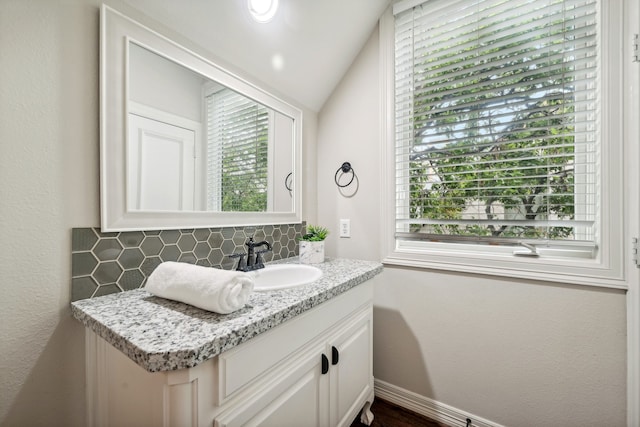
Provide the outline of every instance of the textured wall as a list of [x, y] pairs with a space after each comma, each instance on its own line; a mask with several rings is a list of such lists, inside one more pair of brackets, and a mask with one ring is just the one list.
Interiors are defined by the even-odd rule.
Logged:
[[0, 377], [0, 426], [84, 426], [84, 339], [82, 326], [70, 317], [71, 226], [99, 223], [98, 210], [98, 1], [40, 1], [2, 0], [0, 4], [0, 230], [3, 242], [0, 259], [2, 294], [0, 301]]

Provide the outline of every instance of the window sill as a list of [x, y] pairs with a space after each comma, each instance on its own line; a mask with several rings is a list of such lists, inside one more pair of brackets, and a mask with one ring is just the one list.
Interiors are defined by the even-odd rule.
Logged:
[[626, 290], [628, 286], [620, 269], [608, 268], [595, 260], [575, 259], [561, 259], [542, 256], [538, 258], [517, 257], [509, 254], [473, 254], [468, 252], [438, 251], [431, 249], [416, 250], [417, 249], [396, 249], [383, 258], [382, 263], [388, 266], [398, 266], [472, 274], [477, 274], [547, 282], [579, 285]]

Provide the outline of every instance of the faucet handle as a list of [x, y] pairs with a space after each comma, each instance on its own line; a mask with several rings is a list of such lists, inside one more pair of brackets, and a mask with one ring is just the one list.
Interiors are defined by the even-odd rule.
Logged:
[[256, 252], [256, 257], [255, 264], [257, 268], [260, 268], [264, 266], [264, 263], [263, 254], [267, 252], [271, 251], [271, 249], [265, 249], [257, 251]]
[[236, 269], [238, 271], [245, 271], [246, 267], [246, 262], [244, 258], [246, 254], [244, 253], [234, 253], [234, 254], [227, 256], [232, 259], [238, 258], [238, 263]]

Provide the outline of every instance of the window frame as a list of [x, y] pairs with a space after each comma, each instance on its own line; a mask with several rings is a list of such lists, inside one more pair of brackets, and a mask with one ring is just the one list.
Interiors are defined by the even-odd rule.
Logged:
[[[624, 216], [625, 198], [623, 193], [624, 181], [623, 132], [623, 67], [616, 64], [622, 64], [623, 28], [623, 0], [599, 2], [602, 14], [602, 29], [600, 33], [600, 50], [602, 61], [600, 72], [601, 95], [602, 103], [600, 107], [601, 135], [603, 141], [613, 141], [603, 144], [601, 159], [602, 164], [599, 238], [596, 256], [588, 259], [572, 256], [560, 256], [561, 252], [540, 249], [540, 258], [513, 256], [514, 247], [495, 247], [482, 244], [482, 250], [475, 244], [416, 241], [403, 240], [396, 237], [395, 103], [395, 71], [394, 66], [395, 34], [392, 7], [387, 10], [380, 20], [381, 125], [383, 198], [389, 203], [382, 203], [382, 226], [383, 230], [382, 259], [385, 264], [520, 278], [626, 289], [625, 274]], [[423, 2], [415, 0], [410, 4], [418, 4]]]

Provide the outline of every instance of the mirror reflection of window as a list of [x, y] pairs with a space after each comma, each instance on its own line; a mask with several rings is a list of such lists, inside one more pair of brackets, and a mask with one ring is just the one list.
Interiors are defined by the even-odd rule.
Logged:
[[[284, 198], [286, 187], [278, 188], [275, 184], [276, 177], [282, 174], [281, 182], [291, 168], [292, 120], [232, 89], [200, 75], [141, 46], [131, 43], [130, 48], [131, 56], [129, 108], [129, 168], [128, 172], [129, 198], [128, 205], [131, 210], [148, 211], [272, 212], [276, 211], [291, 211], [291, 197]], [[138, 126], [138, 117], [162, 124], [164, 131], [160, 136], [155, 128], [151, 129], [156, 137], [151, 140], [149, 128]], [[185, 129], [191, 131], [195, 140], [185, 143], [182, 133]], [[168, 88], [158, 92], [157, 87]], [[148, 148], [142, 152], [138, 147]]]
[[267, 211], [268, 196], [269, 134], [270, 111], [263, 106], [231, 90], [224, 88], [206, 96], [207, 116], [207, 209], [212, 211], [261, 212]]

